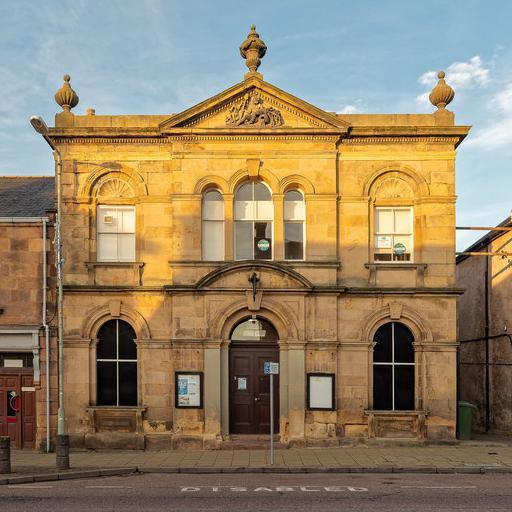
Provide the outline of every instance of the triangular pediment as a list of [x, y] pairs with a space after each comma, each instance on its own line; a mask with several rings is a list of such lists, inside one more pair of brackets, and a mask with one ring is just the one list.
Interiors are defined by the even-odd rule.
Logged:
[[343, 133], [348, 130], [349, 124], [339, 119], [336, 115], [322, 110], [258, 78], [250, 78], [178, 114], [174, 115], [159, 125], [162, 132], [171, 132], [182, 129], [195, 129], [213, 131], [220, 130], [224, 131], [257, 130], [285, 131], [307, 129]]

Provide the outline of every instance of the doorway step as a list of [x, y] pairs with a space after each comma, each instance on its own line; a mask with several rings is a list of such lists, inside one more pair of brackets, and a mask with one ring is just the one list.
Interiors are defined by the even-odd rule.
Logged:
[[[231, 434], [229, 438], [222, 443], [221, 449], [226, 450], [231, 450], [235, 449], [239, 450], [264, 449], [268, 449], [270, 445], [270, 435], [253, 435]], [[287, 447], [279, 441], [279, 435], [275, 435], [274, 440], [274, 447], [277, 449], [282, 449]]]

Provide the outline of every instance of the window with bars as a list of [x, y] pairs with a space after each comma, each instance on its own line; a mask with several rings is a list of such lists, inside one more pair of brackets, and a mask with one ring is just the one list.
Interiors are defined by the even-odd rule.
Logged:
[[225, 256], [224, 219], [224, 201], [221, 193], [216, 190], [208, 190], [203, 194], [202, 207], [202, 259], [208, 261], [223, 261]]
[[285, 193], [284, 200], [284, 238], [285, 260], [304, 260], [305, 225], [305, 207], [304, 198], [301, 192], [297, 190], [290, 190]]
[[376, 207], [374, 211], [374, 261], [388, 262], [413, 261], [413, 210], [409, 207], [405, 208], [401, 207]]
[[268, 187], [261, 182], [246, 182], [239, 187], [235, 196], [234, 212], [235, 224], [235, 259], [239, 260], [250, 259], [257, 259], [268, 260], [273, 258], [273, 205], [271, 193]]
[[108, 320], [98, 331], [98, 341], [96, 349], [97, 383], [97, 405], [120, 406], [137, 406], [137, 349], [135, 341], [135, 332], [129, 324], [121, 320]]
[[131, 206], [113, 206], [101, 205], [97, 207], [97, 261], [114, 262], [135, 261], [136, 257], [135, 248], [135, 207]]
[[378, 329], [374, 337], [375, 345], [373, 355], [373, 410], [415, 410], [415, 372], [413, 336], [410, 330], [404, 325], [398, 322], [391, 322], [385, 324]]

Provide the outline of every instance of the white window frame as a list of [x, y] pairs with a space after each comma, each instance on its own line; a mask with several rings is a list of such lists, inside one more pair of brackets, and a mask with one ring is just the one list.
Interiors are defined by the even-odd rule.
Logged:
[[[297, 261], [305, 261], [306, 257], [306, 205], [304, 193], [298, 188], [294, 188], [286, 191], [283, 200], [283, 254], [284, 260], [292, 262]], [[303, 231], [302, 258], [294, 259], [290, 259], [286, 258], [286, 223], [293, 223], [297, 224], [302, 223]], [[296, 221], [294, 220], [287, 220], [285, 214], [286, 192], [297, 191], [302, 197], [303, 208], [304, 212], [304, 216], [303, 220]]]
[[[391, 411], [397, 411], [399, 412], [404, 410], [395, 408], [395, 366], [416, 366], [416, 362], [409, 363], [405, 363], [395, 362], [395, 321], [391, 322], [392, 326], [392, 344], [391, 342], [392, 349], [392, 353], [391, 362], [377, 362], [373, 361], [373, 366], [391, 366], [392, 372], [392, 407]], [[416, 407], [416, 391], [415, 387], [416, 385], [414, 380], [413, 386], [414, 407]], [[415, 370], [415, 380], [416, 378], [416, 368]]]
[[[137, 401], [139, 400], [138, 379], [139, 372], [138, 371], [138, 359], [119, 359], [119, 319], [115, 319], [116, 321], [116, 358], [112, 359], [96, 358], [96, 362], [116, 362], [116, 406], [119, 407], [119, 363], [126, 362], [133, 362], [137, 363], [137, 380], [136, 384], [137, 390]], [[96, 388], [96, 404], [98, 401], [98, 382]], [[97, 365], [96, 370], [97, 372]]]
[[[225, 203], [223, 195], [218, 189], [213, 188], [209, 188], [203, 192], [201, 203], [201, 257], [202, 261], [225, 261]], [[222, 231], [222, 259], [214, 259], [206, 258], [205, 251], [205, 230], [209, 223], [220, 223], [222, 226], [221, 233]], [[205, 219], [205, 197], [208, 192], [216, 192], [220, 194], [223, 200], [217, 202], [222, 203], [222, 211], [223, 209], [222, 219]]]
[[[373, 252], [372, 261], [377, 264], [403, 264], [414, 263], [414, 258], [415, 254], [414, 247], [414, 210], [413, 206], [386, 206], [383, 205], [379, 206], [375, 206], [373, 212], [373, 237], [372, 244]], [[398, 210], [405, 210], [409, 211], [411, 228], [410, 233], [400, 233], [394, 232], [390, 233], [384, 232], [378, 234], [376, 230], [377, 220], [377, 210], [391, 210], [394, 218], [394, 212]], [[404, 237], [409, 236], [411, 241], [410, 260], [397, 260], [393, 259], [394, 253], [393, 255], [394, 238], [395, 236], [400, 237], [400, 236]], [[379, 236], [392, 236], [391, 249], [390, 247], [391, 260], [379, 260], [375, 258], [377, 249], [376, 242], [376, 238]], [[388, 253], [379, 253], [383, 255]]]
[[[136, 236], [137, 230], [136, 207], [133, 205], [116, 205], [102, 204], [96, 206], [96, 261], [109, 263], [107, 262], [131, 263], [137, 261]], [[100, 231], [100, 216], [104, 215], [104, 211], [108, 209], [118, 211], [132, 211], [134, 219], [134, 230], [124, 232]], [[117, 235], [116, 247], [117, 251], [117, 258], [101, 258], [100, 253], [101, 242], [100, 241], [101, 235], [107, 235]], [[133, 235], [133, 258], [128, 259], [120, 257], [119, 250], [119, 235]]]
[[[259, 181], [256, 183], [261, 183], [269, 190], [271, 198], [269, 202], [272, 202], [272, 219], [254, 219], [254, 214], [252, 220], [247, 219], [245, 220], [237, 220], [236, 217], [237, 192], [240, 187], [248, 183], [247, 181], [243, 181], [235, 192], [233, 203], [233, 233], [234, 249], [233, 253], [235, 261], [274, 261], [274, 248], [275, 242], [274, 229], [275, 213], [272, 190], [265, 182]], [[271, 222], [271, 256], [269, 259], [255, 260], [254, 247], [253, 243], [252, 255], [251, 259], [237, 257], [237, 246], [236, 223], [238, 222], [251, 222], [253, 227], [253, 240], [254, 238], [254, 224], [257, 222]], [[255, 203], [259, 201], [253, 199], [251, 202]]]

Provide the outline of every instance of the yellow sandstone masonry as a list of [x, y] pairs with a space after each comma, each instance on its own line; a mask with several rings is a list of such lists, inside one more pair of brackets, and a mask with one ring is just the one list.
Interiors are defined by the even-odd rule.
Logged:
[[[178, 114], [143, 116], [74, 115], [69, 108], [56, 116], [51, 135], [63, 157], [66, 413], [68, 430], [75, 446], [105, 447], [219, 447], [230, 440], [230, 341], [233, 328], [242, 320], [254, 316], [268, 320], [278, 332], [281, 370], [279, 382], [279, 434], [283, 445], [327, 444], [354, 437], [402, 437], [448, 439], [455, 437], [456, 397], [455, 374], [456, 339], [455, 234], [455, 154], [470, 127], [455, 125], [443, 79], [432, 101], [438, 108], [433, 114], [338, 114], [326, 112], [264, 81], [257, 69], [264, 52], [253, 29], [241, 52], [252, 66], [242, 82]], [[375, 331], [386, 322], [404, 323], [414, 336], [414, 407], [407, 411], [375, 411], [372, 358]], [[137, 343], [137, 407], [97, 407], [96, 343], [100, 326], [112, 319], [124, 320], [135, 330]], [[235, 196], [241, 183], [264, 182], [272, 192], [273, 212], [273, 259], [237, 261], [234, 248]], [[135, 258], [131, 261], [100, 261], [98, 250], [98, 205], [135, 206]], [[412, 208], [412, 255], [409, 261], [374, 261], [376, 208]], [[203, 193], [214, 188], [222, 194], [224, 206], [224, 261], [202, 260], [202, 229]], [[300, 190], [305, 202], [305, 259], [285, 260], [283, 197], [290, 190]], [[203, 371], [203, 409], [182, 409], [175, 405], [175, 371]], [[335, 406], [333, 411], [307, 410], [307, 372], [335, 374]], [[258, 279], [253, 297], [251, 273]]]

